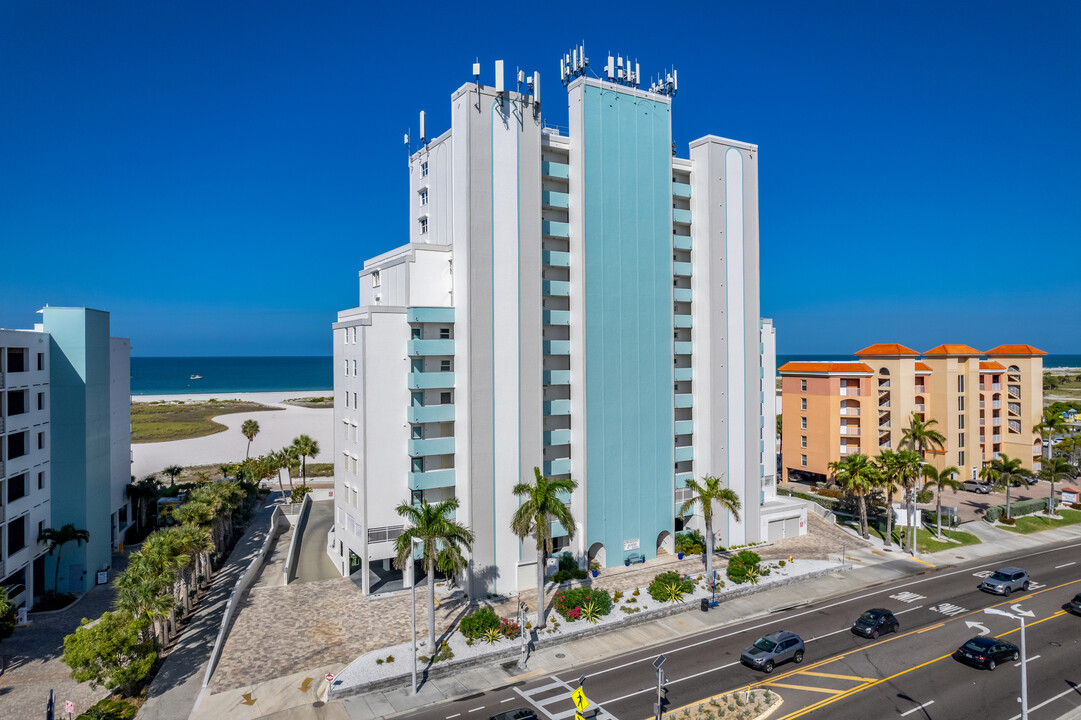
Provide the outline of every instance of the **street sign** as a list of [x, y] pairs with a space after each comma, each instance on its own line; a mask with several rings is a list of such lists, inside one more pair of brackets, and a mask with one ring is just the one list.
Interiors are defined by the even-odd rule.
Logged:
[[579, 713], [584, 712], [589, 706], [589, 701], [581, 687], [579, 687], [570, 695]]
[[72, 701], [65, 701], [65, 711], [70, 714], [74, 712], [74, 706]]
[[325, 675], [325, 678], [326, 682], [331, 683], [334, 679], [334, 675], [329, 673]]
[[585, 720], [584, 716], [577, 712], [574, 715], [574, 720]]

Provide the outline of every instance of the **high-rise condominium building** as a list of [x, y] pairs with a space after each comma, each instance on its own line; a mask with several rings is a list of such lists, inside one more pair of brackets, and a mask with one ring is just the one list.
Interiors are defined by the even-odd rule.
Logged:
[[725, 546], [801, 532], [801, 509], [775, 499], [774, 328], [759, 316], [758, 148], [709, 134], [691, 143], [689, 158], [675, 157], [671, 131], [672, 94], [569, 73], [566, 78], [570, 128], [546, 127], [540, 112], [538, 80], [507, 89], [468, 82], [451, 94], [451, 129], [424, 142], [409, 158], [409, 243], [364, 262], [357, 307], [340, 313], [334, 328], [335, 386], [336, 514], [332, 553], [344, 573], [361, 569], [366, 592], [386, 571], [404, 521], [394, 510], [401, 503], [458, 498], [457, 519], [475, 533], [467, 581], [470, 592], [508, 592], [535, 586], [535, 541], [518, 541], [509, 526], [520, 499], [510, 492], [517, 482], [532, 481], [535, 466], [548, 477], [572, 477], [578, 488], [564, 498], [576, 521], [574, 538], [555, 524], [555, 547], [607, 567], [632, 555], [671, 552], [674, 531], [700, 524], [700, 517], [678, 517], [687, 479], [716, 474], [743, 499], [739, 519], [720, 513], [715, 527]]
[[830, 476], [829, 463], [857, 453], [876, 457], [882, 450], [898, 450], [914, 413], [923, 421], [936, 420], [933, 428], [946, 438], [942, 448], [929, 448], [925, 458], [939, 469], [956, 466], [964, 479], [975, 477], [982, 466], [1001, 455], [1022, 459], [1024, 467], [1038, 470], [1041, 453], [1041, 438], [1031, 430], [1042, 420], [1042, 351], [1028, 345], [1000, 345], [983, 353], [966, 345], [940, 345], [921, 354], [900, 344], [875, 344], [856, 352], [856, 362], [789, 362], [778, 369], [782, 379], [782, 453], [785, 481], [795, 478], [823, 480]]
[[[109, 569], [112, 553], [129, 521], [130, 505], [125, 491], [130, 479], [130, 341], [110, 336], [109, 313], [90, 309], [47, 307], [35, 330], [0, 330], [0, 582], [16, 605], [28, 607], [47, 590], [81, 593], [96, 583], [98, 571]], [[47, 545], [38, 541], [44, 527], [58, 529], [67, 524], [89, 532], [89, 542], [65, 544], [58, 573], [55, 554], [47, 554]]]

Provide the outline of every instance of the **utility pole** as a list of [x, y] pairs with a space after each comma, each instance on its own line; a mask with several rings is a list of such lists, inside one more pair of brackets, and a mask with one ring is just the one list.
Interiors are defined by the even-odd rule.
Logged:
[[519, 593], [518, 612], [518, 616], [520, 635], [521, 652], [518, 664], [518, 669], [525, 669], [526, 665], [528, 649], [528, 644], [526, 622], [525, 603], [521, 601]]
[[654, 707], [655, 715], [655, 720], [662, 720], [662, 704], [665, 678], [662, 666], [666, 659], [663, 654], [658, 656], [653, 665], [657, 673], [657, 699]]

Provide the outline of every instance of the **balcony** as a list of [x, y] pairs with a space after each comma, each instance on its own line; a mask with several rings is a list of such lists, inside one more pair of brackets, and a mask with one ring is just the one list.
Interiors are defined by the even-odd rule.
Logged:
[[854, 455], [860, 453], [861, 448], [859, 446], [847, 445], [841, 445], [838, 453], [842, 456]]
[[672, 187], [672, 193], [674, 197], [691, 198], [691, 185], [687, 183], [673, 182]]
[[878, 403], [878, 408], [881, 410], [889, 409], [891, 407], [891, 403], [889, 400], [885, 400]]
[[409, 307], [406, 312], [407, 322], [412, 323], [453, 323], [455, 318], [455, 312], [453, 307]]
[[673, 262], [673, 275], [680, 277], [690, 277], [692, 274], [692, 264], [688, 262]]
[[569, 194], [564, 192], [550, 191], [542, 191], [542, 204], [547, 207], [560, 208], [565, 209], [569, 207]]
[[681, 488], [686, 486], [687, 481], [695, 479], [693, 473], [678, 473], [674, 475], [675, 483], [675, 488]]
[[557, 430], [545, 431], [543, 435], [543, 442], [546, 447], [562, 445], [568, 445], [571, 441], [571, 433], [570, 429], [559, 429]]
[[850, 417], [860, 417], [860, 409], [856, 408], [842, 407], [840, 410], [840, 415]]
[[997, 391], [1001, 390], [1001, 383], [992, 383], [991, 388], [992, 391]]
[[570, 340], [545, 340], [543, 343], [543, 353], [549, 355], [570, 355]]
[[442, 488], [453, 488], [455, 485], [455, 468], [445, 468], [443, 469], [436, 469], [423, 472], [409, 472], [408, 482], [410, 490], [428, 490]]
[[678, 314], [674, 316], [674, 328], [692, 328], [693, 324], [692, 315], [682, 315]]
[[543, 372], [543, 383], [547, 385], [570, 385], [570, 370], [549, 370]]
[[455, 414], [453, 403], [444, 405], [420, 406], [412, 406], [407, 409], [407, 422], [415, 424], [433, 422], [454, 422]]
[[543, 324], [564, 326], [569, 325], [570, 317], [570, 312], [562, 310], [543, 310]]
[[674, 435], [688, 435], [693, 434], [693, 420], [683, 420], [674, 422]]
[[555, 475], [560, 475], [569, 474], [571, 470], [571, 460], [568, 458], [562, 458], [543, 463], [543, 474], [547, 477]]
[[688, 341], [676, 341], [674, 344], [674, 353], [677, 355], [692, 355], [693, 346], [692, 342]]
[[690, 210], [673, 208], [672, 213], [674, 222], [688, 225], [692, 223], [692, 214]]
[[692, 240], [690, 236], [680, 235], [675, 235], [673, 238], [673, 248], [679, 250], [685, 250], [690, 251], [692, 248]]
[[567, 252], [546, 250], [542, 252], [542, 261], [544, 265], [555, 267], [569, 267], [570, 254]]
[[542, 161], [542, 174], [545, 176], [562, 179], [569, 179], [569, 165], [564, 163], [560, 163], [548, 161]]
[[546, 236], [560, 238], [569, 238], [569, 223], [549, 220], [542, 220], [542, 234]]
[[673, 299], [677, 302], [692, 302], [693, 296], [693, 291], [689, 288], [673, 288]]
[[693, 407], [693, 395], [689, 393], [677, 394], [674, 397], [674, 408], [679, 409], [689, 408]]
[[693, 368], [688, 367], [686, 368], [674, 368], [674, 379], [677, 381], [693, 381]]
[[1020, 387], [1016, 386], [1010, 385], [1007, 390], [1010, 397], [1018, 400], [1021, 398], [1020, 391]]
[[410, 339], [408, 347], [408, 354], [412, 357], [439, 356], [446, 356], [454, 354], [454, 343], [453, 339]]
[[446, 455], [455, 453], [455, 445], [453, 437], [442, 437], [438, 438], [418, 439], [409, 439], [408, 454], [412, 457], [418, 457], [438, 455]]
[[1002, 435], [998, 434], [994, 434], [992, 437], [992, 441], [993, 443], [997, 443], [1001, 442]]
[[859, 387], [846, 386], [840, 388], [840, 396], [849, 397], [860, 397], [860, 391]]
[[1000, 409], [1001, 407], [1001, 401], [999, 400], [995, 400], [993, 401], [992, 402], [992, 409]]
[[925, 404], [921, 403], [918, 403], [914, 405], [914, 409], [916, 413], [921, 413], [925, 412]]
[[437, 389], [448, 389], [454, 387], [455, 375], [453, 372], [410, 372], [408, 378], [408, 387], [412, 390]]
[[860, 436], [860, 426], [841, 426], [839, 430], [840, 435], [847, 436]]
[[554, 281], [546, 280], [542, 282], [542, 294], [553, 296], [569, 296], [570, 284], [568, 281]]
[[981, 410], [985, 408], [985, 401], [981, 399], [979, 402], [979, 409], [981, 409]]
[[1002, 422], [1002, 418], [1000, 417], [995, 417], [993, 418], [992, 419], [992, 426], [1001, 426]]
[[693, 446], [684, 446], [674, 448], [674, 460], [677, 462], [689, 461], [693, 460]]
[[562, 399], [558, 400], [546, 401], [543, 404], [543, 414], [546, 416], [556, 416], [569, 415], [571, 411], [570, 403], [570, 399]]

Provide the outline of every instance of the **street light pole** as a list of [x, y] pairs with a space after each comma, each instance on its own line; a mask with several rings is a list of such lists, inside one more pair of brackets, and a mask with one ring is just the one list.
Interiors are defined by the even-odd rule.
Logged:
[[1016, 603], [1012, 608], [1017, 614], [1010, 613], [996, 608], [985, 608], [984, 613], [1000, 615], [1020, 621], [1021, 642], [1020, 646], [1021, 662], [1021, 696], [1019, 700], [1022, 706], [1021, 720], [1028, 720], [1027, 668], [1025, 617], [1034, 617], [1034, 612], [1021, 610]]
[[518, 669], [525, 669], [526, 665], [528, 648], [527, 633], [525, 618], [525, 603], [521, 601], [519, 594], [518, 613], [518, 617], [520, 637], [521, 653], [518, 665]]

